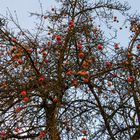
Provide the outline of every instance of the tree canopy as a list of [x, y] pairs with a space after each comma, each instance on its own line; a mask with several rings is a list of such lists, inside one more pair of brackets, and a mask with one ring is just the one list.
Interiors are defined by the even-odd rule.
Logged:
[[[29, 13], [40, 21], [33, 33], [23, 29], [12, 17], [10, 19], [17, 28], [11, 29], [8, 25], [9, 19], [2, 16], [0, 30], [0, 139], [23, 139], [27, 140], [36, 139], [59, 140], [97, 140], [138, 140], [140, 137], [140, 89], [139, 85], [140, 75], [140, 25], [138, 17], [130, 16], [126, 13], [130, 8], [128, 4], [113, 0], [100, 1], [76, 0], [58, 0], [60, 7], [51, 9], [51, 11], [42, 11], [42, 13]], [[115, 11], [121, 13], [129, 24], [131, 35], [128, 46], [124, 48], [118, 43], [114, 42], [115, 36], [108, 38], [102, 28], [102, 26], [98, 26], [98, 21], [104, 23], [106, 27], [110, 29], [112, 22], [119, 22], [117, 16], [114, 16]]]

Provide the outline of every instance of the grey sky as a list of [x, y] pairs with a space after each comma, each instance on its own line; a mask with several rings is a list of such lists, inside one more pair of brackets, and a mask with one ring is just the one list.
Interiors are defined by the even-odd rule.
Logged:
[[[29, 12], [40, 12], [39, 0], [0, 0], [0, 14], [1, 14], [5, 15], [8, 7], [9, 9], [14, 16], [14, 10], [15, 12], [16, 10], [20, 25], [25, 28], [31, 29], [33, 27], [34, 23], [34, 19], [30, 18], [29, 16]], [[140, 4], [140, 0], [118, 0], [122, 2], [125, 1], [127, 1], [130, 5], [133, 8], [130, 11], [130, 13], [135, 13], [137, 10], [137, 13], [140, 13], [140, 7], [139, 9]], [[45, 10], [48, 10], [52, 8], [55, 4], [56, 3], [55, 0], [40, 0], [43, 6], [44, 11]], [[126, 33], [127, 35], [128, 33], [125, 29], [125, 31], [120, 32], [118, 37], [122, 44], [125, 45], [124, 41], [125, 40], [125, 42], [128, 42], [127, 38]], [[124, 38], [123, 39], [122, 41], [122, 37], [123, 37], [126, 37], [126, 39]]]
[[[29, 17], [29, 12], [40, 12], [40, 9], [39, 0], [0, 0], [0, 14], [6, 15], [7, 10], [8, 8], [13, 15], [14, 15], [14, 11], [16, 11], [19, 21], [19, 23], [20, 23], [22, 27], [29, 28], [32, 26], [34, 21]], [[47, 8], [47, 10], [52, 8], [55, 4], [53, 3], [56, 3], [55, 0], [41, 0], [41, 2], [43, 6], [44, 10], [46, 10]]]

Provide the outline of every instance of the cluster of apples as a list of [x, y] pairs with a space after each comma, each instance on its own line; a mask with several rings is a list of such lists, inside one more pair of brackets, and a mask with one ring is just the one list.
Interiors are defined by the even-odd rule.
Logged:
[[[24, 56], [25, 50], [22, 49], [24, 48], [18, 47], [15, 45], [13, 46], [12, 47], [12, 48], [10, 52], [8, 52], [9, 56], [10, 54], [11, 56], [12, 61], [16, 61], [19, 63], [17, 64], [21, 64], [20, 65], [24, 63], [24, 61], [22, 59], [23, 54]], [[32, 50], [26, 47], [27, 48], [24, 47], [28, 53], [32, 53]]]
[[28, 102], [29, 100], [29, 98], [27, 96], [27, 91], [25, 90], [24, 89], [21, 93], [21, 94], [23, 98], [22, 100], [25, 102]]
[[[22, 55], [23, 51], [22, 49], [19, 53], [16, 46], [13, 46], [12, 50], [10, 51], [13, 52], [17, 51], [17, 55], [16, 53], [12, 58], [13, 59], [17, 59], [19, 64], [22, 64], [24, 62], [22, 61], [24, 60], [20, 59]], [[11, 38], [12, 43], [15, 44], [17, 43], [17, 39], [15, 38]]]
[[[89, 75], [89, 72], [87, 71], [83, 71], [85, 70], [76, 72], [71, 70], [70, 70], [66, 72], [66, 75], [70, 76], [73, 75], [78, 75], [84, 78], [83, 79], [83, 80], [85, 84], [89, 83], [89, 77], [88, 79]], [[79, 80], [76, 79], [72, 80], [71, 84], [72, 82], [72, 86], [76, 86], [75, 87], [78, 85], [78, 81]]]
[[62, 45], [62, 40], [60, 35], [57, 35], [56, 38], [58, 44], [61, 45]]
[[[95, 57], [90, 59], [87, 59], [86, 61], [86, 53], [82, 50], [84, 50], [83, 47], [82, 43], [78, 42], [77, 47], [79, 50], [78, 54], [78, 58], [82, 60], [83, 61], [81, 65], [84, 66], [82, 67], [87, 69], [96, 59]], [[83, 81], [85, 84], [89, 83], [89, 77], [88, 79], [89, 75], [89, 71], [84, 69], [77, 72], [74, 71], [70, 69], [66, 72], [66, 75], [70, 76], [73, 75], [78, 75], [82, 77], [83, 77]], [[104, 48], [105, 47], [101, 44], [99, 44], [96, 46], [97, 50], [102, 51]], [[78, 82], [78, 80], [74, 79], [73, 81], [72, 79], [72, 84], [73, 86], [77, 86]], [[110, 67], [112, 66], [111, 62], [106, 62], [106, 64], [109, 68]], [[65, 65], [67, 64], [68, 66], [69, 62], [66, 62]]]
[[69, 30], [70, 30], [74, 28], [74, 20], [70, 20], [69, 23], [68, 31]]
[[[2, 138], [6, 137], [7, 133], [6, 131], [2, 131], [1, 133], [0, 131], [0, 137], [4, 137]], [[13, 132], [15, 133], [19, 133], [20, 131], [21, 130], [17, 127], [18, 128], [15, 128]]]
[[[85, 130], [82, 130], [82, 132], [86, 137], [87, 133], [87, 130], [83, 129]], [[83, 137], [81, 140], [87, 140], [87, 139]]]

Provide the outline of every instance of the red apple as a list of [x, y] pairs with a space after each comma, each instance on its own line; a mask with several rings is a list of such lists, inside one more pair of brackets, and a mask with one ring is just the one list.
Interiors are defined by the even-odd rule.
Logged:
[[34, 52], [30, 49], [27, 51], [30, 53]]
[[110, 91], [113, 93], [117, 93], [116, 92], [114, 89]]
[[47, 16], [44, 16], [44, 19], [47, 19]]
[[57, 41], [61, 41], [61, 37], [59, 35], [57, 36], [56, 37]]
[[45, 63], [48, 63], [50, 61], [46, 59], [45, 61], [44, 59]]
[[116, 43], [114, 46], [115, 49], [119, 49], [119, 44]]
[[133, 76], [129, 76], [127, 79], [127, 80], [129, 83], [134, 82], [134, 77]]
[[67, 73], [66, 71], [66, 75], [73, 75], [75, 73], [71, 70], [70, 69]]
[[82, 66], [86, 66], [84, 67], [89, 66], [89, 63], [85, 61], [84, 61], [82, 65]]
[[78, 84], [78, 80], [75, 79], [71, 81], [73, 87], [74, 85], [76, 87]]
[[20, 64], [24, 63], [23, 62], [23, 60], [19, 59], [18, 62]]
[[90, 64], [94, 61], [91, 59], [87, 60], [88, 63]]
[[82, 58], [86, 55], [82, 52], [80, 52], [78, 55], [78, 57]]
[[115, 73], [113, 73], [113, 77], [117, 77], [117, 74]]
[[79, 43], [77, 47], [80, 49], [82, 49], [84, 47], [80, 44]]
[[26, 96], [27, 94], [27, 93], [24, 89], [21, 93], [22, 96]]
[[86, 140], [86, 138], [82, 138], [81, 140]]
[[89, 74], [89, 72], [87, 71], [81, 71], [77, 72], [78, 75], [83, 76], [88, 76]]
[[15, 128], [14, 132], [15, 131], [17, 133], [21, 130], [19, 128]]
[[[48, 41], [47, 44], [49, 46], [51, 46], [51, 41]], [[49, 48], [49, 47], [48, 46], [48, 48]]]
[[3, 130], [0, 134], [0, 135], [5, 136], [6, 134], [5, 130], [4, 132]]
[[103, 45], [99, 44], [97, 47], [98, 50], [103, 50], [104, 46], [103, 48]]
[[107, 67], [110, 67], [108, 68], [112, 67], [112, 63], [108, 61], [105, 62], [105, 63]]
[[74, 21], [72, 19], [70, 22], [69, 20], [69, 25], [75, 24], [74, 23]]
[[41, 139], [45, 138], [46, 134], [44, 131], [41, 131], [39, 134], [39, 138]]
[[58, 101], [58, 98], [54, 98], [53, 101], [55, 103], [59, 102]]
[[30, 100], [28, 99], [30, 98], [26, 97], [22, 99], [24, 100], [22, 101], [28, 102]]
[[17, 42], [16, 38], [14, 38], [10, 39], [14, 42]]
[[128, 58], [132, 59], [133, 58], [133, 54], [131, 53], [129, 53], [127, 54]]
[[140, 44], [138, 44], [137, 47], [137, 49], [140, 49]]
[[15, 110], [17, 113], [21, 111], [23, 109], [20, 107], [16, 108]]
[[37, 80], [41, 81], [44, 81], [44, 77], [41, 77]]
[[112, 86], [112, 82], [108, 81], [110, 82], [107, 83], [110, 88]]
[[69, 27], [70, 29], [74, 27], [74, 21], [72, 19], [69, 23]]
[[14, 51], [18, 48], [15, 46], [14, 46], [12, 47], [12, 51]]
[[89, 79], [88, 78], [84, 78], [83, 80], [85, 84], [89, 83]]
[[45, 52], [42, 53], [44, 58], [45, 56], [46, 58], [47, 52], [43, 51]]
[[82, 130], [82, 132], [85, 136], [87, 134], [87, 130]]
[[62, 41], [58, 41], [58, 44], [61, 45], [62, 45]]

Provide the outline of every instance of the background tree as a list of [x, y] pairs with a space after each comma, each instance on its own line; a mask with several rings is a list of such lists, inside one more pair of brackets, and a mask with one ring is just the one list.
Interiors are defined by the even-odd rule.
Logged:
[[115, 10], [123, 13], [130, 9], [127, 3], [122, 4], [116, 1], [108, 0], [106, 1], [90, 2], [83, 0], [60, 0], [60, 9], [52, 8], [52, 12], [30, 13], [40, 19], [40, 23], [37, 26], [36, 33], [31, 34], [30, 32], [24, 30], [11, 18], [17, 27], [16, 31], [9, 29], [7, 25], [2, 25], [0, 29], [0, 40], [1, 44], [0, 49], [0, 72], [1, 76], [0, 84], [1, 88], [0, 99], [0, 123], [1, 137], [4, 139], [10, 139], [14, 138], [21, 139], [48, 139], [52, 140], [69, 139], [77, 139], [82, 136], [82, 140], [89, 139], [109, 139], [113, 140], [122, 139], [130, 139], [134, 140], [139, 138], [140, 124], [139, 115], [139, 44], [139, 33], [140, 29], [138, 21], [134, 20], [130, 23], [133, 36], [127, 49], [121, 48], [118, 44], [114, 44], [112, 40], [108, 40], [104, 35], [100, 27], [97, 26], [96, 20], [103, 20], [108, 27], [113, 20], [117, 23], [117, 17], [112, 16]]

